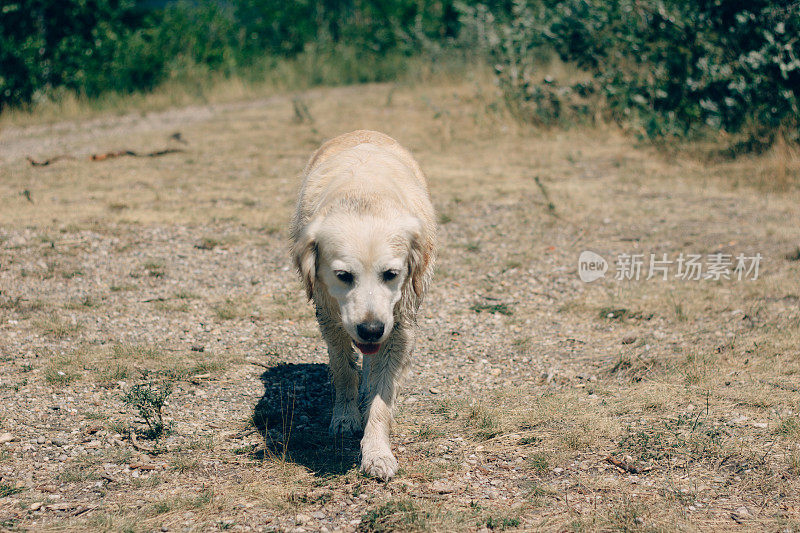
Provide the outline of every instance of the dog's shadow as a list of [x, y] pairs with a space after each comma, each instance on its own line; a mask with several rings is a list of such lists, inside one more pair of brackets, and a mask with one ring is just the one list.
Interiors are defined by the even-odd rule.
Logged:
[[333, 391], [327, 364], [280, 364], [268, 369], [260, 377], [265, 389], [264, 394], [254, 408], [253, 421], [264, 440], [264, 448], [254, 453], [257, 458], [268, 460], [273, 459], [284, 460], [304, 466], [319, 476], [325, 476], [345, 473], [358, 463], [358, 441], [350, 438], [334, 437], [327, 433], [331, 415]]

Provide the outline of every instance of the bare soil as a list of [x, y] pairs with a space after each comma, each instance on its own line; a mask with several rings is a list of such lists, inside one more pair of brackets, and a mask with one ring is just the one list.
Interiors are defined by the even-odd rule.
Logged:
[[[519, 126], [499, 111], [488, 88], [459, 84], [410, 87], [379, 85], [320, 90], [247, 102], [4, 129], [0, 134], [0, 527], [11, 530], [208, 531], [454, 531], [503, 530], [588, 531], [756, 530], [800, 531], [800, 222], [797, 160], [773, 154], [714, 164], [662, 153], [610, 128], [539, 131]], [[420, 314], [421, 337], [400, 403], [392, 443], [402, 469], [388, 484], [358, 474], [358, 441], [331, 439], [326, 433], [331, 404], [324, 345], [288, 257], [286, 228], [306, 157], [325, 139], [359, 127], [386, 131], [412, 150], [427, 173], [440, 224], [440, 251], [435, 282]], [[683, 254], [762, 254], [758, 280], [681, 280], [643, 279], [616, 281], [614, 259], [620, 254]], [[165, 427], [157, 439], [130, 394], [170, 390], [162, 412]], [[578, 277], [578, 255], [589, 249], [611, 261], [606, 279], [584, 284]], [[92, 162], [90, 155], [122, 150], [150, 152], [167, 148], [183, 150], [157, 157], [120, 157]], [[26, 161], [71, 155], [39, 168]], [[777, 164], [781, 170], [780, 188], [769, 185]]]

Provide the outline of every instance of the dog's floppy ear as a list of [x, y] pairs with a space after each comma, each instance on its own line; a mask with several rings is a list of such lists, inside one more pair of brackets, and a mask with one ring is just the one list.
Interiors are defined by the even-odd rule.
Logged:
[[430, 244], [424, 238], [422, 234], [422, 229], [420, 221], [415, 219], [409, 230], [409, 257], [408, 261], [409, 275], [409, 279], [414, 292], [418, 299], [421, 299], [425, 291], [426, 280], [425, 275], [432, 257], [432, 252]]
[[308, 225], [295, 242], [292, 249], [292, 255], [295, 266], [304, 284], [308, 299], [311, 300], [313, 296], [314, 286], [316, 280], [317, 258], [317, 251], [316, 234], [317, 224], [312, 224]]

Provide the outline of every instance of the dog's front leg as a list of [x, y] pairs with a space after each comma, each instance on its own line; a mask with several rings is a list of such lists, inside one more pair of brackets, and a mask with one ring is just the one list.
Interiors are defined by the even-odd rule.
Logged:
[[358, 405], [358, 396], [359, 380], [356, 357], [349, 335], [342, 329], [326, 323], [320, 319], [320, 328], [328, 346], [329, 360], [329, 365], [335, 393], [333, 412], [329, 430], [332, 435], [353, 436], [360, 435], [362, 431], [361, 416]]
[[413, 344], [413, 332], [397, 328], [385, 346], [376, 356], [364, 356], [364, 381], [365, 407], [364, 436], [361, 442], [361, 469], [365, 474], [382, 479], [387, 480], [394, 476], [397, 471], [398, 463], [392, 452], [389, 440], [395, 402], [400, 382], [404, 376]]

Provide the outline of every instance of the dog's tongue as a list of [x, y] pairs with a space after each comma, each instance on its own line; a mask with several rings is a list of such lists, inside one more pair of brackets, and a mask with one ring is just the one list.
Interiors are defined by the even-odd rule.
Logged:
[[369, 344], [355, 343], [359, 350], [365, 355], [372, 355], [378, 352], [380, 348], [380, 344]]

